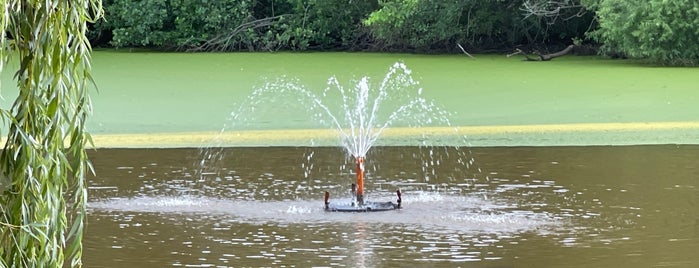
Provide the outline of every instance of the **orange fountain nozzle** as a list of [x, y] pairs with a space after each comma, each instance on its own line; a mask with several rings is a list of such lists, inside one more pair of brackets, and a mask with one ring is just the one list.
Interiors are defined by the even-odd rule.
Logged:
[[364, 162], [364, 157], [356, 157], [356, 177], [357, 175], [356, 182], [357, 188], [356, 193], [357, 201], [359, 205], [363, 205], [364, 180], [364, 169], [365, 171]]

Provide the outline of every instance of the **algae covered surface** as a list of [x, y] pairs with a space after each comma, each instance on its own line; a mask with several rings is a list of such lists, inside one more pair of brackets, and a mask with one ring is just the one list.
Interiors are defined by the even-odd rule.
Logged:
[[[469, 144], [475, 146], [642, 144], [671, 143], [697, 143], [699, 112], [695, 104], [699, 98], [699, 69], [656, 67], [629, 60], [611, 60], [598, 57], [567, 56], [548, 62], [527, 62], [499, 55], [478, 55], [473, 59], [457, 55], [431, 55], [364, 53], [213, 53], [201, 54], [179, 53], [133, 52], [106, 50], [93, 53], [93, 72], [98, 88], [93, 94], [94, 112], [87, 125], [98, 147], [178, 147], [203, 146], [215, 140], [224, 140], [220, 145], [253, 145], [258, 146], [291, 145], [332, 144], [337, 140], [325, 129], [320, 129], [301, 108], [304, 104], [284, 105], [259, 103], [255, 119], [231, 129], [230, 113], [238, 108], [254, 90], [270, 80], [282, 77], [296, 80], [312, 91], [322, 92], [329, 78], [334, 76], [347, 87], [353, 87], [356, 81], [366, 76], [374, 83], [379, 83], [394, 62], [404, 62], [423, 89], [423, 95], [450, 113], [451, 126], [437, 126], [419, 131], [419, 135], [411, 135], [415, 131], [399, 126], [382, 141], [387, 144], [413, 143], [426, 133], [440, 137], [444, 143], [457, 143], [465, 135]], [[13, 64], [9, 62], [2, 74], [2, 108], [8, 108], [16, 95], [11, 72]]]

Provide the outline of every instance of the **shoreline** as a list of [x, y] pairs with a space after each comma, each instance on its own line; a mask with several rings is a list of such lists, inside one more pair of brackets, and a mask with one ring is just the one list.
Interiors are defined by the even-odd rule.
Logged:
[[[390, 128], [385, 130], [377, 141], [377, 145], [388, 146], [421, 145], [490, 147], [535, 146], [615, 145], [674, 144], [696, 144], [699, 136], [699, 121], [680, 121], [674, 122], [589, 123], [561, 124], [476, 126], [405, 128]], [[179, 148], [285, 146], [340, 146], [338, 131], [331, 129], [279, 129], [277, 130], [249, 130], [216, 132], [212, 131], [194, 132], [133, 133], [113, 134], [97, 134], [91, 135], [96, 148]]]

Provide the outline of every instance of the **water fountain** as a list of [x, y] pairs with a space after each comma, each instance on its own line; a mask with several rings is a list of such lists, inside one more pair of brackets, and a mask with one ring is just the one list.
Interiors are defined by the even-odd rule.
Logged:
[[[252, 266], [390, 266], [399, 263], [409, 266], [536, 266], [545, 260], [553, 266], [577, 267], [612, 266], [625, 262], [631, 267], [641, 265], [651, 258], [642, 258], [643, 249], [662, 244], [667, 255], [695, 261], [691, 206], [698, 188], [692, 179], [697, 167], [690, 162], [698, 147], [666, 146], [663, 150], [646, 146], [634, 148], [585, 147], [516, 147], [472, 148], [486, 174], [473, 165], [470, 149], [453, 147], [454, 143], [441, 143], [442, 136], [418, 136], [409, 139], [400, 131], [430, 132], [433, 126], [449, 126], [448, 114], [425, 99], [420, 88], [403, 64], [398, 62], [378, 84], [364, 77], [346, 89], [332, 77], [326, 87], [306, 87], [294, 79], [278, 79], [257, 90], [233, 113], [233, 122], [221, 135], [236, 133], [235, 129], [261, 129], [257, 122], [269, 122], [266, 114], [289, 119], [290, 105], [297, 105], [307, 116], [297, 118], [321, 123], [316, 129], [332, 131], [332, 142], [313, 140], [309, 146], [298, 140], [290, 146], [230, 146], [224, 143], [206, 149], [213, 154], [203, 164], [211, 174], [189, 172], [200, 168], [198, 149], [98, 150], [92, 158], [98, 175], [90, 180], [90, 233], [85, 246], [91, 266], [118, 267], [184, 266], [203, 267], [241, 265]], [[326, 209], [345, 206], [351, 211], [360, 210], [373, 200], [391, 199], [389, 209], [395, 209], [395, 188], [403, 190], [402, 210], [379, 213], [325, 213]], [[660, 205], [648, 196], [665, 197], [669, 193], [679, 195]], [[326, 190], [334, 196], [332, 204], [326, 194], [327, 208], [319, 204]], [[294, 120], [292, 127], [314, 128]], [[610, 253], [608, 258], [600, 258], [599, 252]], [[356, 183], [351, 198], [349, 184]], [[216, 163], [218, 151], [224, 159]]]
[[[225, 143], [213, 144], [202, 164], [198, 149], [120, 150], [99, 150], [93, 160], [99, 175], [90, 181], [91, 238], [86, 240], [93, 266], [113, 267], [142, 258], [142, 266], [132, 267], [175, 266], [209, 267], [245, 263], [256, 266], [290, 266], [302, 263], [318, 266], [385, 266], [401, 262], [409, 266], [457, 266], [472, 262], [485, 266], [513, 266], [530, 259], [529, 266], [535, 266], [541, 259], [530, 256], [550, 256], [556, 266], [589, 267], [569, 261], [581, 259], [582, 248], [591, 248], [589, 259], [598, 257], [599, 250], [615, 249], [619, 257], [628, 257], [627, 239], [634, 244], [643, 241], [644, 235], [630, 235], [626, 231], [653, 211], [657, 212], [655, 204], [639, 207], [638, 196], [648, 193], [637, 188], [639, 176], [657, 183], [657, 176], [677, 173], [675, 161], [660, 172], [647, 163], [647, 154], [634, 151], [621, 157], [640, 155], [641, 171], [629, 173], [618, 169], [619, 154], [587, 152], [616, 151], [609, 148], [473, 148], [487, 174], [473, 166], [470, 149], [454, 147], [460, 143], [441, 143], [443, 137], [430, 135], [434, 126], [449, 126], [449, 114], [428, 101], [404, 64], [396, 63], [383, 80], [374, 83], [365, 77], [345, 89], [334, 77], [328, 80], [327, 88], [318, 94], [294, 79], [280, 78], [257, 89], [232, 115], [233, 120], [220, 135], [237, 134], [236, 129], [263, 129], [256, 122], [268, 122], [267, 114], [291, 120], [289, 106], [298, 105], [311, 121], [332, 134], [332, 142], [313, 140], [309, 147], [297, 140], [290, 146], [273, 146], [269, 143], [235, 147]], [[685, 197], [697, 196], [693, 184], [686, 180], [694, 169], [688, 168], [671, 189], [659, 187], [658, 195], [678, 190]], [[669, 243], [692, 249], [693, 242], [676, 240], [677, 228], [671, 228]], [[380, 213], [324, 213], [344, 208], [350, 211], [381, 210], [381, 203], [391, 211]], [[320, 206], [319, 197], [327, 190], [342, 202], [332, 202], [326, 193], [326, 207]], [[691, 158], [697, 148], [688, 148], [684, 157], [667, 157], [673, 161]], [[685, 204], [667, 215], [685, 215], [689, 206]], [[394, 197], [396, 188], [403, 190], [404, 199], [396, 205]], [[299, 121], [292, 121], [294, 128], [310, 127]], [[685, 237], [691, 237], [691, 228], [684, 228]], [[287, 137], [272, 131], [274, 139]], [[370, 202], [390, 198], [393, 202]], [[349, 199], [351, 181], [355, 184]], [[604, 165], [609, 172], [598, 172]], [[395, 211], [401, 205], [408, 209]]]
[[428, 145], [428, 134], [420, 129], [424, 127], [435, 126], [445, 127], [450, 125], [447, 112], [422, 96], [422, 89], [417, 81], [413, 79], [411, 72], [403, 62], [397, 62], [390, 67], [388, 72], [380, 83], [374, 85], [369, 77], [362, 77], [353, 87], [345, 88], [336, 77], [330, 77], [325, 88], [319, 96], [298, 81], [282, 77], [268, 83], [253, 92], [243, 105], [236, 111], [231, 113], [234, 124], [246, 123], [257, 111], [257, 106], [268, 106], [273, 102], [281, 100], [285, 106], [294, 105], [301, 105], [303, 109], [310, 113], [310, 118], [324, 127], [334, 130], [343, 148], [354, 161], [356, 176], [356, 180], [352, 187], [352, 200], [344, 203], [330, 203], [329, 192], [325, 192], [325, 211], [357, 212], [364, 211], [383, 211], [401, 208], [401, 189], [396, 190], [397, 202], [371, 202], [366, 199], [364, 186], [365, 174], [365, 158], [370, 149], [388, 129], [395, 129], [394, 133], [409, 132], [424, 145]]

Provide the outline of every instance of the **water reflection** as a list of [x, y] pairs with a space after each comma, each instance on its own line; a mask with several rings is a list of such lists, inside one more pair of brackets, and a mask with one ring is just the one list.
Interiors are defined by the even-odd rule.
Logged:
[[[322, 193], [329, 190], [336, 198], [349, 198], [349, 184], [352, 180], [351, 167], [339, 148], [228, 148], [219, 168], [202, 170], [198, 165], [198, 151], [187, 149], [98, 150], [92, 157], [99, 176], [91, 179], [90, 223], [85, 244], [85, 264], [90, 267], [113, 267], [127, 264], [137, 267], [167, 266], [208, 267], [225, 266], [343, 266], [358, 267], [445, 266], [556, 266], [575, 267], [606, 266], [635, 267], [639, 265], [691, 266], [699, 263], [695, 251], [699, 246], [699, 214], [695, 208], [699, 197], [696, 179], [699, 167], [691, 160], [699, 150], [696, 146], [638, 146], [628, 147], [482, 148], [471, 149], [478, 166], [468, 168], [449, 156], [463, 155], [447, 150], [436, 150], [440, 164], [424, 169], [425, 150], [411, 147], [378, 147], [370, 157], [367, 190], [370, 199], [387, 200], [394, 199], [393, 189], [403, 189], [404, 210], [375, 213], [344, 214], [323, 212]], [[307, 159], [309, 149], [313, 151], [313, 159]], [[426, 172], [432, 175], [429, 181], [424, 178]]]

